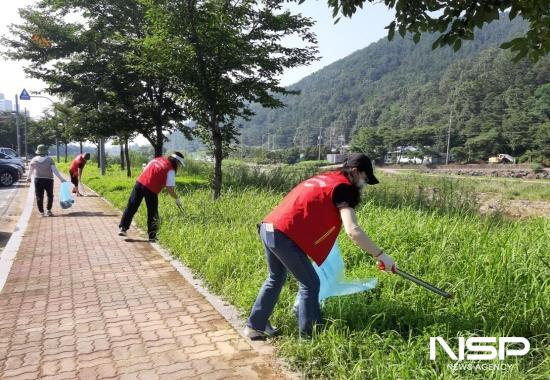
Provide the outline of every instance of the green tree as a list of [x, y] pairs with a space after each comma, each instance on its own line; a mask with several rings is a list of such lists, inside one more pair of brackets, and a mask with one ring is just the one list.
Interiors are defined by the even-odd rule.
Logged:
[[466, 141], [465, 146], [466, 150], [473, 152], [472, 158], [485, 160], [489, 158], [490, 156], [494, 156], [501, 153], [505, 153], [504, 144], [502, 134], [498, 131], [493, 129], [475, 137], [471, 138]]
[[[300, 15], [294, 15], [282, 9], [283, 1], [277, 0], [258, 1], [254, 0], [201, 1], [191, 0], [150, 0], [142, 2], [147, 4], [148, 10], [147, 14], [153, 27], [150, 35], [142, 43], [154, 51], [154, 64], [170, 71], [171, 82], [179, 87], [180, 100], [186, 114], [197, 123], [192, 132], [209, 147], [214, 157], [213, 198], [219, 197], [222, 183], [222, 160], [228, 153], [232, 142], [237, 141], [239, 119], [248, 120], [253, 114], [249, 105], [254, 102], [268, 108], [282, 108], [283, 102], [274, 96], [298, 93], [280, 87], [278, 77], [284, 69], [306, 64], [314, 59], [317, 52], [315, 46], [316, 40], [314, 34], [310, 31], [313, 21]], [[295, 34], [308, 44], [303, 48], [290, 48], [283, 45], [282, 38]]]
[[[288, 89], [303, 91], [304, 96], [285, 96], [280, 99], [289, 105], [284, 109], [272, 110], [252, 106], [256, 114], [250, 123], [242, 123], [249, 144], [261, 145], [260, 137], [269, 128], [293, 135], [292, 144], [298, 146], [315, 144], [319, 126], [323, 126], [324, 141], [328, 144], [327, 133], [332, 127], [339, 129], [347, 113], [356, 112], [351, 132], [366, 127], [387, 130], [383, 134], [390, 150], [399, 145], [430, 145], [440, 152], [446, 152], [450, 111], [452, 107], [451, 147], [464, 145], [467, 140], [493, 129], [501, 130], [507, 151], [521, 155], [530, 144], [530, 129], [542, 122], [538, 108], [534, 104], [533, 96], [537, 88], [550, 82], [550, 56], [543, 57], [535, 65], [525, 59], [517, 63], [512, 62], [513, 53], [496, 48], [511, 36], [526, 32], [528, 25], [517, 17], [514, 21], [501, 20], [476, 31], [476, 39], [467, 42], [456, 54], [447, 48], [431, 50], [431, 43], [438, 37], [429, 35], [416, 45], [408, 38], [397, 38], [392, 42], [381, 40], [311, 75]], [[507, 92], [520, 94], [521, 101], [509, 108]], [[542, 96], [539, 105], [546, 104]], [[526, 138], [508, 138], [522, 135]]]
[[15, 120], [14, 115], [11, 114], [11, 112], [0, 112], [0, 146], [5, 147], [13, 147], [17, 150], [17, 136]]
[[379, 163], [383, 163], [387, 150], [387, 146], [382, 135], [376, 129], [370, 128], [362, 128], [352, 137], [351, 150], [355, 152], [361, 152], [367, 154], [372, 159]]
[[[519, 15], [530, 23], [530, 29], [523, 35], [515, 38], [501, 45], [502, 48], [509, 48], [516, 53], [515, 61], [527, 56], [534, 62], [550, 52], [550, 8], [547, 1], [488, 0], [482, 1], [437, 1], [415, 0], [383, 0], [384, 4], [391, 9], [395, 9], [395, 18], [388, 26], [388, 39], [392, 40], [396, 31], [403, 37], [408, 33], [412, 33], [414, 42], [419, 42], [422, 33], [437, 33], [441, 35], [433, 42], [433, 49], [447, 45], [452, 46], [455, 51], [461, 48], [463, 40], [473, 40], [475, 28], [482, 28], [485, 24], [499, 19], [501, 12], [509, 11], [508, 18], [513, 19]], [[341, 16], [350, 17], [367, 2], [374, 3], [379, 0], [327, 0], [328, 5], [333, 11], [333, 17]], [[299, 4], [306, 0], [298, 0]]]
[[465, 162], [469, 160], [468, 152], [467, 152], [466, 148], [456, 146], [450, 149], [450, 153], [454, 160], [460, 162]]
[[146, 8], [141, 1], [129, 0], [100, 0], [91, 2], [80, 0], [41, 0], [35, 6], [19, 10], [23, 23], [11, 26], [12, 37], [2, 39], [9, 48], [7, 56], [13, 59], [30, 61], [25, 70], [28, 74], [47, 83], [49, 92], [66, 98], [71, 105], [78, 106], [83, 113], [93, 115], [100, 105], [102, 112], [94, 117], [96, 123], [86, 125], [94, 128], [87, 134], [99, 137], [120, 136], [131, 136], [134, 132], [143, 134], [151, 143], [157, 156], [162, 155], [162, 149], [165, 138], [163, 132], [179, 129], [189, 134], [183, 122], [185, 118], [182, 107], [176, 100], [175, 89], [162, 69], [148, 63], [151, 52], [140, 42], [147, 37], [150, 26], [145, 16]]
[[38, 145], [43, 144], [47, 146], [51, 146], [55, 144], [56, 140], [56, 135], [58, 127], [58, 121], [50, 114], [46, 114], [44, 117], [29, 125], [28, 134], [28, 144], [29, 146], [28, 151], [32, 154], [35, 150]]
[[537, 88], [535, 92], [535, 104], [536, 110], [540, 116], [544, 120], [550, 120], [550, 83], [546, 83]]
[[535, 130], [533, 134], [533, 142], [535, 153], [539, 158], [539, 162], [540, 162], [547, 166], [550, 166], [550, 121], [546, 121]]

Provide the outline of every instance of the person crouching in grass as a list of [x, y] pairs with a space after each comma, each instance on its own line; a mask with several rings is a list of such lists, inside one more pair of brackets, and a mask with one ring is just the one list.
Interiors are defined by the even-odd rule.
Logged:
[[320, 280], [310, 260], [321, 266], [332, 248], [343, 224], [347, 234], [355, 244], [372, 255], [386, 271], [395, 271], [395, 261], [375, 244], [357, 224], [355, 208], [360, 202], [361, 190], [365, 184], [373, 185], [379, 182], [374, 175], [371, 160], [365, 154], [352, 154], [339, 171], [322, 173], [302, 182], [289, 192], [277, 207], [265, 217], [259, 227], [259, 232], [264, 248], [268, 270], [268, 276], [261, 288], [253, 306], [243, 334], [253, 340], [262, 340], [277, 334], [278, 330], [270, 324], [269, 320], [289, 271], [299, 283], [298, 320], [299, 332], [302, 337], [309, 337], [315, 325], [321, 323], [321, 313], [319, 301]]
[[119, 236], [126, 236], [132, 220], [140, 205], [143, 198], [145, 198], [147, 209], [147, 219], [149, 242], [155, 242], [158, 228], [158, 195], [162, 189], [166, 187], [167, 192], [174, 198], [177, 206], [181, 208], [182, 204], [181, 200], [175, 191], [176, 178], [176, 172], [179, 167], [184, 167], [184, 156], [179, 152], [175, 152], [167, 157], [157, 157], [150, 161], [137, 179], [119, 224]]

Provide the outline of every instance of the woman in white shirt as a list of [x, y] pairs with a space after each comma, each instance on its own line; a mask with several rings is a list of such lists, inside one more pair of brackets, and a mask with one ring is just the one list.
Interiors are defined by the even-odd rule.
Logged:
[[[31, 182], [31, 177], [34, 177], [35, 193], [38, 208], [40, 216], [53, 216], [51, 210], [53, 203], [53, 174], [62, 182], [66, 181], [59, 173], [52, 158], [48, 156], [48, 146], [40, 144], [37, 148], [35, 154], [38, 154], [30, 161], [30, 170], [27, 178], [27, 182]], [[44, 191], [47, 195], [47, 203], [46, 210], [44, 213], [43, 199], [44, 201]]]

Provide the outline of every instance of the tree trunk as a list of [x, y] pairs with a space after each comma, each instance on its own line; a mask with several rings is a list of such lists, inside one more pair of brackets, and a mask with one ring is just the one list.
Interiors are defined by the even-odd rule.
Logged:
[[222, 178], [222, 162], [223, 158], [222, 137], [221, 132], [217, 123], [211, 122], [210, 128], [212, 132], [212, 136], [214, 148], [214, 157], [215, 163], [214, 168], [213, 189], [213, 199], [219, 198], [221, 192]]
[[67, 163], [68, 151], [68, 145], [66, 141], [65, 144], [65, 157], [64, 162]]
[[154, 149], [154, 155], [155, 157], [159, 157], [163, 155], [163, 146], [162, 142], [158, 144], [155, 144]]
[[154, 149], [154, 153], [155, 157], [159, 157], [163, 155], [163, 146], [164, 136], [162, 132], [162, 126], [159, 121], [156, 126], [156, 134], [155, 143], [153, 147]]
[[98, 141], [97, 148], [97, 167], [100, 168], [100, 144]]
[[121, 140], [120, 149], [120, 165], [121, 171], [124, 171], [125, 169], [125, 160], [123, 143]]
[[83, 144], [81, 140], [79, 143], [80, 150], [80, 154], [83, 154]]
[[126, 164], [127, 176], [130, 177], [132, 176], [131, 171], [131, 166], [129, 153], [128, 144], [128, 139], [125, 139], [124, 144], [124, 153], [126, 161]]

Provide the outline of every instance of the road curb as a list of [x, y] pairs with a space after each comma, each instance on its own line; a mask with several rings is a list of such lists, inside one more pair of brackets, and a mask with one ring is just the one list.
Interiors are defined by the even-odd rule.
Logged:
[[0, 294], [3, 289], [16, 256], [31, 215], [33, 207], [34, 189], [34, 185], [31, 183], [28, 189], [27, 197], [23, 211], [16, 225], [15, 229], [3, 250], [0, 254]]
[[[192, 270], [181, 262], [173, 257], [170, 251], [156, 243], [149, 243], [188, 283], [211, 304], [214, 308], [236, 331], [241, 336], [258, 352], [262, 354], [271, 355], [276, 364], [278, 364], [288, 379], [299, 379], [303, 377], [299, 374], [291, 370], [289, 364], [277, 356], [274, 347], [266, 341], [252, 341], [242, 333], [246, 322], [241, 317], [241, 313], [232, 305], [218, 296], [212, 293], [203, 285], [203, 281], [195, 276]], [[121, 215], [122, 213], [116, 206], [100, 194], [86, 186], [86, 190], [101, 199]], [[141, 234], [146, 235], [133, 221], [132, 226]]]

